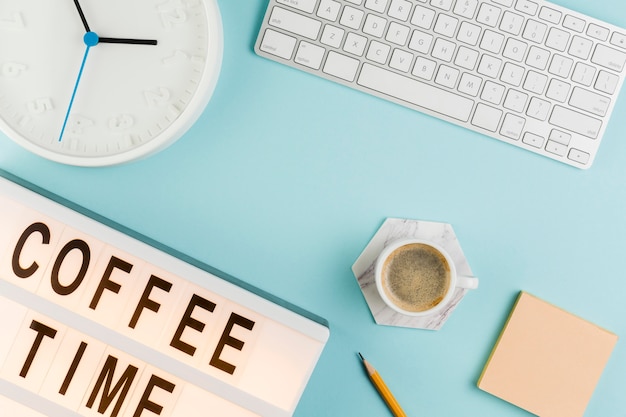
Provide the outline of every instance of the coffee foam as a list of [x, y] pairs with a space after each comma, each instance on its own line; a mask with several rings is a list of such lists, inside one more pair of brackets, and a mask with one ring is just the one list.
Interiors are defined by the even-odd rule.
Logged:
[[413, 312], [422, 312], [432, 308], [441, 302], [449, 289], [451, 278], [451, 270], [445, 257], [438, 251], [431, 246], [420, 243], [413, 243], [401, 247], [393, 251], [384, 262], [382, 272], [382, 284], [387, 297], [396, 305], [403, 310]]

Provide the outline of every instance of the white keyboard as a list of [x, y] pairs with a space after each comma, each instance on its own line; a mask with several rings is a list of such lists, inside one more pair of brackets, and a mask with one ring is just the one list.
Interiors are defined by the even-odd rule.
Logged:
[[400, 104], [579, 168], [588, 168], [592, 164], [624, 80], [626, 60], [626, 30], [544, 1], [507, 0], [271, 0], [254, 49], [260, 55]]

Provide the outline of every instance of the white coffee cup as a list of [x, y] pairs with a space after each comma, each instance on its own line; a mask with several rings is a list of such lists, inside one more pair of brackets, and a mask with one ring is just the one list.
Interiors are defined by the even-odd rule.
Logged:
[[476, 289], [478, 285], [478, 277], [458, 275], [453, 261], [447, 251], [438, 244], [426, 240], [416, 239], [401, 239], [393, 242], [384, 248], [377, 259], [375, 267], [375, 280], [378, 292], [386, 305], [399, 313], [410, 316], [427, 316], [439, 311], [449, 304], [456, 288]]

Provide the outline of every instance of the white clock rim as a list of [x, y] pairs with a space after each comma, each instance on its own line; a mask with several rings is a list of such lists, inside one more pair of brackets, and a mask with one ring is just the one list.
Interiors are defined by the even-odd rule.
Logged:
[[0, 118], [0, 130], [16, 143], [29, 151], [46, 159], [63, 164], [84, 167], [99, 167], [117, 165], [146, 158], [167, 148], [179, 139], [195, 124], [206, 108], [214, 92], [221, 70], [224, 45], [222, 20], [217, 0], [201, 0], [206, 10], [208, 29], [208, 54], [200, 83], [194, 95], [187, 106], [176, 120], [153, 139], [144, 144], [121, 153], [103, 156], [90, 156], [68, 155], [41, 147], [26, 139], [8, 124], [4, 119]]

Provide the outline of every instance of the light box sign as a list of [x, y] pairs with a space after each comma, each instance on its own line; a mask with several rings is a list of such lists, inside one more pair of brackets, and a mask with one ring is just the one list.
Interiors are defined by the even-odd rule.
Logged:
[[0, 381], [0, 410], [11, 410], [10, 417], [65, 416], [121, 417], [288, 416], [292, 415], [329, 336], [325, 321], [197, 262], [148, 240], [0, 171]]

